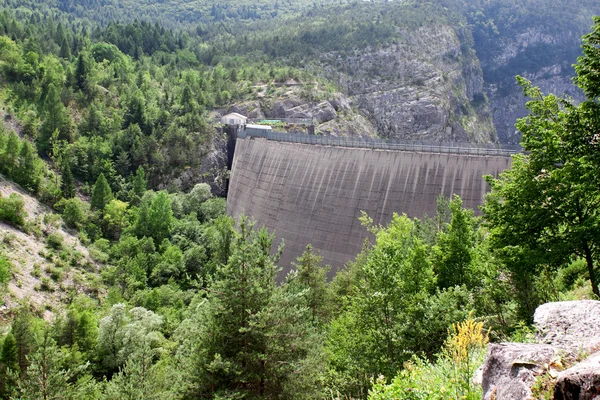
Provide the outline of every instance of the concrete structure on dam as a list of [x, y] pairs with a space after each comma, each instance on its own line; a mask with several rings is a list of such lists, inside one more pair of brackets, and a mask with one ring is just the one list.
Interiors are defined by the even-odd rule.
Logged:
[[447, 196], [460, 195], [465, 207], [476, 208], [482, 203], [487, 186], [482, 176], [495, 175], [510, 167], [511, 159], [508, 154], [478, 155], [409, 151], [395, 151], [293, 143], [248, 137], [237, 139], [231, 172], [227, 206], [228, 214], [236, 218], [243, 214], [253, 217], [259, 226], [263, 225], [275, 233], [278, 242], [284, 239], [285, 249], [280, 263], [285, 272], [310, 242], [319, 251], [326, 263], [332, 265], [333, 271], [357, 256], [368, 234], [358, 219], [362, 210], [369, 214], [378, 225], [390, 222], [393, 213], [404, 213], [411, 217], [434, 216], [436, 211], [436, 197], [441, 194]]

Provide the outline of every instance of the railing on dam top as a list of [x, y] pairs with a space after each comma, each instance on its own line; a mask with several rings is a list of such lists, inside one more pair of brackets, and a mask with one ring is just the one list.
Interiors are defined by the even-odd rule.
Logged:
[[518, 145], [482, 144], [471, 143], [406, 141], [395, 139], [363, 138], [347, 137], [323, 136], [303, 134], [293, 134], [264, 130], [253, 129], [249, 129], [237, 131], [237, 138], [260, 137], [270, 140], [285, 142], [346, 147], [389, 150], [406, 151], [417, 151], [441, 153], [465, 154], [480, 155], [508, 155], [522, 152], [522, 147]]

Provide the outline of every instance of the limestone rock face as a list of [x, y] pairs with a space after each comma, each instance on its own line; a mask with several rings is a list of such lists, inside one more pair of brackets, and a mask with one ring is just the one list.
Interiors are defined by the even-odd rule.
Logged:
[[488, 103], [483, 93], [483, 75], [476, 54], [466, 46], [461, 45], [468, 34], [460, 28], [443, 25], [431, 25], [414, 30], [399, 30], [397, 40], [393, 43], [352, 52], [342, 51], [325, 54], [321, 57], [321, 70], [326, 77], [337, 83], [352, 101], [353, 106], [357, 107], [376, 127], [379, 134], [384, 137], [427, 141], [486, 142], [495, 141], [495, 132]]
[[363, 137], [377, 137], [378, 133], [372, 123], [357, 110], [352, 108], [351, 101], [348, 97], [340, 93], [329, 93], [325, 100], [315, 100], [306, 95], [311, 91], [298, 84], [289, 87], [281, 86], [278, 91], [269, 95], [263, 94], [257, 99], [234, 104], [227, 110], [222, 110], [222, 114], [229, 112], [236, 112], [253, 119], [282, 119], [289, 118], [312, 119], [315, 126], [315, 132], [319, 134], [338, 136]]
[[564, 371], [559, 374], [555, 385], [554, 400], [600, 400], [600, 352], [592, 355], [582, 362]]
[[590, 354], [600, 350], [600, 301], [585, 300], [587, 301], [571, 301], [548, 303], [540, 306], [535, 310], [534, 321], [537, 331], [536, 340], [541, 343], [551, 344], [562, 348], [576, 355], [584, 352]]
[[[537, 377], [543, 374], [549, 374], [551, 378], [556, 378], [554, 400], [600, 400], [600, 301], [591, 301], [585, 300], [548, 303], [537, 308], [534, 317], [534, 322], [537, 332], [536, 338], [537, 344], [507, 343], [490, 345], [483, 368], [482, 384], [484, 393], [483, 400], [493, 400], [532, 399], [531, 389]], [[593, 354], [579, 364], [574, 362], [585, 354]], [[561, 372], [564, 366], [573, 366]]]
[[518, 400], [533, 399], [531, 389], [538, 375], [544, 372], [544, 365], [549, 364], [558, 356], [559, 350], [553, 346], [542, 344], [502, 343], [502, 344], [490, 344], [483, 368], [483, 374], [482, 383], [484, 400]]

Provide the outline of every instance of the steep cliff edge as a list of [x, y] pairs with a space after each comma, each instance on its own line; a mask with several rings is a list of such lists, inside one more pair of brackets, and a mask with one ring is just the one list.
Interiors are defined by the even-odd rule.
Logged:
[[327, 53], [320, 61], [324, 75], [339, 85], [349, 96], [353, 104], [373, 122], [382, 137], [423, 140], [474, 142], [494, 142], [496, 138], [490, 110], [483, 91], [483, 76], [478, 60], [470, 46], [470, 34], [467, 30], [443, 24], [438, 24], [413, 30], [399, 28], [392, 43], [349, 52], [342, 51]]
[[[486, 79], [484, 87], [491, 104], [494, 124], [496, 128], [499, 140], [504, 143], [519, 143], [521, 135], [514, 126], [516, 120], [529, 114], [525, 106], [528, 99], [523, 96], [522, 90], [513, 77], [518, 74], [531, 81], [545, 93], [551, 93], [561, 96], [565, 95], [573, 98], [577, 102], [583, 100], [583, 93], [573, 84], [572, 79], [574, 72], [572, 66], [576, 61], [579, 52], [580, 32], [562, 32], [546, 33], [540, 28], [530, 28], [512, 37], [501, 38], [502, 45], [501, 50], [490, 56], [484, 53], [481, 58]], [[544, 57], [548, 52], [552, 55]]]

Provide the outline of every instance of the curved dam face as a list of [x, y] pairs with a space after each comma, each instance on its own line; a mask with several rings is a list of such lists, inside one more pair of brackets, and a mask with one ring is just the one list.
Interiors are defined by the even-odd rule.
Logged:
[[362, 210], [368, 214], [376, 224], [388, 224], [394, 212], [414, 217], [433, 216], [436, 212], [436, 197], [441, 194], [449, 197], [456, 193], [462, 197], [464, 206], [475, 209], [482, 204], [487, 187], [482, 175], [496, 175], [511, 166], [510, 156], [489, 156], [362, 149], [281, 142], [258, 138], [237, 139], [231, 174], [227, 205], [227, 213], [237, 219], [242, 214], [253, 217], [259, 226], [263, 225], [275, 233], [277, 244], [282, 238], [286, 244], [280, 263], [286, 273], [291, 263], [302, 253], [308, 243], [319, 250], [324, 262], [336, 269], [354, 258], [361, 250], [368, 233], [358, 219]]

